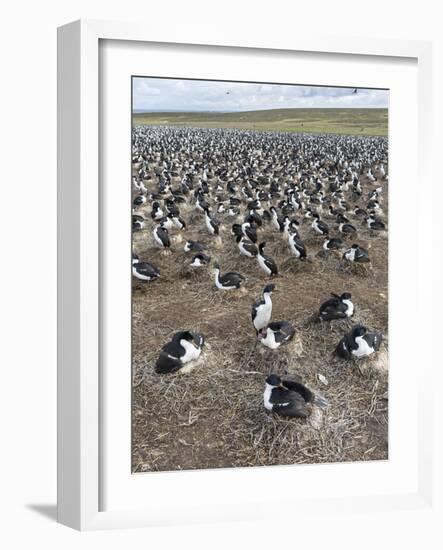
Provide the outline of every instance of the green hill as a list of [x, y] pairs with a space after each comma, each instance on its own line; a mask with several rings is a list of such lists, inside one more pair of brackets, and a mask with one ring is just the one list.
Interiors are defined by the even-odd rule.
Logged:
[[143, 125], [186, 126], [204, 128], [234, 128], [265, 131], [279, 131], [317, 133], [329, 133], [353, 135], [375, 135], [386, 136], [388, 132], [388, 109], [333, 108], [329, 109], [300, 109], [294, 108], [222, 113], [214, 112], [157, 112], [133, 113], [133, 125]]

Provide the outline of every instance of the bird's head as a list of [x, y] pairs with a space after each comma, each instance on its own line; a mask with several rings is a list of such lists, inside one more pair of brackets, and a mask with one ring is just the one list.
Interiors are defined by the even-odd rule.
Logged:
[[282, 385], [282, 381], [280, 377], [279, 376], [275, 374], [270, 374], [266, 379], [266, 383], [272, 387], [278, 387]]
[[362, 336], [366, 334], [367, 332], [367, 328], [362, 325], [358, 325], [354, 327], [352, 331], [352, 334], [354, 338]]

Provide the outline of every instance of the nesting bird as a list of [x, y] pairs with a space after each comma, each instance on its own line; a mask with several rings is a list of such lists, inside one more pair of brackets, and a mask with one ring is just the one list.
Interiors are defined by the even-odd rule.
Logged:
[[220, 267], [217, 261], [214, 265], [215, 284], [218, 289], [225, 290], [230, 290], [239, 289], [243, 285], [246, 280], [244, 276], [237, 272], [228, 272], [224, 274], [220, 274]]
[[259, 330], [258, 335], [258, 339], [261, 344], [273, 350], [290, 341], [293, 337], [295, 333], [295, 329], [291, 323], [287, 321], [279, 321], [275, 322], [272, 322], [266, 327]]
[[195, 254], [190, 264], [190, 267], [201, 267], [209, 264], [211, 257], [201, 252]]
[[132, 272], [135, 277], [141, 281], [148, 282], [160, 277], [160, 271], [157, 267], [152, 264], [148, 262], [141, 262], [137, 254], [133, 254], [132, 267]]
[[368, 263], [370, 260], [368, 251], [359, 245], [354, 243], [349, 249], [347, 249], [343, 255], [343, 259], [353, 262], [360, 263]]
[[327, 407], [327, 401], [321, 396], [315, 394], [303, 384], [286, 378], [282, 379], [275, 374], [271, 374], [266, 380], [265, 389], [263, 395], [263, 400], [265, 409], [283, 416], [307, 418], [312, 410], [312, 405], [316, 405], [322, 408]]
[[338, 356], [343, 359], [360, 358], [368, 356], [379, 350], [382, 340], [382, 335], [380, 332], [370, 331], [365, 327], [361, 325], [357, 325], [342, 338], [337, 346], [335, 351]]
[[332, 298], [327, 300], [320, 306], [318, 319], [322, 321], [328, 321], [342, 319], [346, 319], [350, 317], [354, 314], [354, 305], [351, 300], [352, 296], [351, 293], [346, 292], [339, 295], [332, 293]]
[[160, 374], [172, 373], [181, 369], [187, 364], [198, 359], [201, 353], [205, 340], [202, 335], [192, 331], [181, 331], [174, 334], [170, 342], [164, 345], [157, 360], [155, 367], [155, 371]]

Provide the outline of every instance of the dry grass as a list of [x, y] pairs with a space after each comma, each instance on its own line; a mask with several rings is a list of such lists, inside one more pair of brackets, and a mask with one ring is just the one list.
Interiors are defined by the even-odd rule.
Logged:
[[[190, 257], [183, 252], [184, 242], [173, 244], [173, 252], [165, 254], [154, 246], [150, 229], [134, 234], [134, 248], [142, 258], [151, 261], [161, 268], [161, 278], [150, 284], [133, 281], [133, 437], [132, 460], [134, 472], [186, 469], [371, 460], [386, 459], [388, 455], [387, 288], [387, 235], [372, 234], [358, 223], [359, 237], [356, 241], [369, 249], [371, 264], [367, 266], [349, 266], [333, 253], [320, 255], [322, 239], [313, 236], [308, 224], [301, 226], [301, 234], [308, 247], [308, 262], [302, 263], [289, 257], [289, 249], [279, 234], [266, 227], [262, 233], [267, 243], [266, 252], [275, 258], [280, 268], [280, 274], [274, 281], [280, 291], [273, 295], [273, 320], [291, 320], [297, 328], [296, 338], [292, 343], [273, 352], [259, 346], [254, 350], [255, 335], [250, 319], [250, 305], [260, 294], [267, 281], [254, 260], [239, 256], [233, 237], [229, 233], [230, 221], [225, 223], [222, 248], [211, 247], [212, 258], [220, 260], [222, 271], [237, 270], [247, 277], [245, 292], [226, 292], [217, 290], [208, 269], [193, 271], [185, 267]], [[329, 293], [351, 291], [357, 312], [352, 320], [383, 332], [386, 339], [378, 356], [358, 363], [341, 361], [331, 353], [351, 323], [319, 324], [312, 322], [312, 316]], [[312, 389], [328, 399], [329, 406], [323, 411], [315, 407], [312, 416], [306, 420], [280, 418], [265, 411], [262, 401], [265, 376], [271, 371], [300, 377]], [[154, 373], [153, 367], [161, 347], [175, 331], [188, 328], [205, 334], [207, 345], [199, 365], [190, 373], [160, 376]], [[181, 236], [212, 243], [205, 230], [203, 217], [193, 213], [194, 224]], [[327, 378], [328, 386], [319, 382], [318, 373]], [[184, 210], [183, 215], [188, 220], [191, 214]]]

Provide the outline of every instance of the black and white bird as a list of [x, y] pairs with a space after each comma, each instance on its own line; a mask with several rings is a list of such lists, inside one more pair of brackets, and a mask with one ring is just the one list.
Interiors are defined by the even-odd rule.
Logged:
[[142, 230], [145, 226], [145, 222], [144, 217], [136, 214], [132, 214], [132, 230], [135, 232]]
[[164, 345], [157, 360], [155, 367], [155, 371], [160, 374], [172, 373], [181, 369], [187, 364], [198, 359], [201, 353], [204, 342], [204, 336], [192, 331], [181, 331], [174, 334], [172, 338], [168, 343]]
[[209, 264], [211, 257], [201, 252], [195, 254], [190, 264], [190, 267], [201, 267]]
[[240, 254], [251, 258], [257, 256], [258, 250], [257, 246], [244, 236], [237, 235], [236, 240], [237, 244]]
[[359, 245], [354, 243], [350, 248], [345, 251], [343, 258], [349, 261], [360, 263], [368, 263], [370, 260], [368, 251]]
[[318, 319], [322, 321], [328, 321], [340, 319], [345, 319], [351, 317], [354, 313], [354, 305], [351, 300], [352, 296], [351, 293], [346, 292], [339, 295], [332, 293], [332, 298], [327, 300], [320, 306]]
[[329, 233], [329, 228], [327, 224], [322, 220], [320, 218], [319, 214], [315, 213], [311, 215], [314, 219], [311, 225], [312, 227], [318, 234], [323, 235], [328, 235]]
[[271, 206], [269, 210], [271, 215], [271, 222], [274, 228], [278, 231], [283, 231], [283, 227], [284, 221], [283, 217], [277, 212], [277, 209], [273, 206]]
[[155, 201], [152, 204], [151, 216], [153, 220], [157, 221], [163, 218], [164, 216], [164, 212], [160, 206], [159, 202]]
[[243, 285], [246, 280], [244, 276], [239, 273], [235, 272], [228, 272], [224, 274], [221, 274], [219, 264], [216, 262], [214, 266], [215, 283], [217, 288], [223, 290], [230, 290], [239, 289]]
[[336, 354], [343, 359], [360, 358], [368, 356], [379, 350], [383, 338], [381, 332], [370, 331], [365, 327], [361, 325], [356, 325], [353, 329], [342, 338], [336, 348]]
[[174, 225], [177, 229], [182, 230], [186, 228], [186, 223], [179, 215], [173, 214], [171, 215], [171, 219]]
[[267, 243], [263, 242], [259, 244], [257, 257], [258, 263], [262, 270], [269, 276], [274, 276], [278, 274], [278, 268], [276, 262], [269, 256], [264, 254], [264, 248]]
[[373, 214], [372, 214], [366, 218], [366, 222], [369, 229], [374, 230], [378, 230], [378, 231], [387, 229], [384, 223], [384, 222], [379, 219]]
[[263, 400], [265, 409], [283, 416], [307, 418], [312, 411], [312, 405], [316, 405], [322, 408], [327, 407], [327, 401], [321, 396], [315, 394], [302, 383], [288, 379], [281, 379], [277, 374], [271, 374], [266, 380], [265, 389], [263, 395]]
[[205, 216], [205, 221], [206, 227], [208, 231], [211, 235], [218, 235], [219, 233], [219, 229], [220, 225], [219, 221], [210, 215], [209, 210], [206, 209], [204, 212]]
[[268, 326], [261, 329], [258, 334], [258, 338], [261, 344], [271, 349], [276, 349], [291, 340], [295, 333], [295, 329], [292, 324], [287, 321], [279, 321], [275, 322], [271, 322]]
[[133, 199], [133, 206], [135, 207], [139, 207], [146, 203], [146, 196], [142, 194], [138, 195]]
[[171, 243], [170, 240], [169, 234], [167, 229], [161, 225], [157, 225], [154, 229], [153, 232], [153, 236], [156, 243], [162, 248], [170, 248]]
[[140, 262], [138, 255], [133, 254], [132, 265], [132, 272], [134, 276], [138, 279], [142, 281], [148, 282], [160, 277], [160, 271], [157, 267], [152, 264], [148, 262]]
[[357, 231], [356, 227], [348, 221], [344, 221], [339, 223], [338, 228], [339, 232], [345, 234], [343, 235], [348, 235], [355, 234]]
[[243, 235], [247, 237], [251, 242], [256, 243], [258, 239], [257, 234], [257, 226], [253, 223], [249, 222], [245, 222], [239, 227], [241, 227], [241, 231]]
[[294, 234], [290, 234], [288, 240], [289, 246], [293, 255], [297, 258], [301, 260], [305, 260], [307, 256], [307, 252], [305, 244], [301, 240], [295, 232]]
[[270, 322], [272, 314], [272, 298], [271, 300], [272, 293], [275, 289], [275, 284], [269, 284], [264, 287], [263, 294], [263, 298], [254, 302], [251, 311], [251, 319], [257, 334], [263, 329], [267, 327]]
[[184, 251], [187, 252], [200, 252], [204, 251], [207, 247], [203, 244], [196, 241], [191, 240], [187, 240], [184, 246]]
[[334, 238], [328, 238], [324, 240], [323, 246], [322, 246], [324, 250], [336, 250], [344, 248], [345, 244], [344, 244], [343, 240], [337, 237], [332, 237]]

